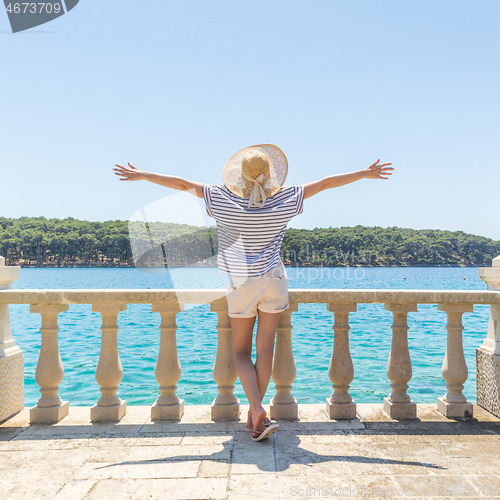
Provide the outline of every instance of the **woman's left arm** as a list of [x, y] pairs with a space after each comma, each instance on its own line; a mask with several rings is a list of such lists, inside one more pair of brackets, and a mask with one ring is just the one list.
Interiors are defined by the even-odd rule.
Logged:
[[375, 179], [387, 179], [392, 173], [393, 167], [389, 167], [392, 163], [377, 164], [380, 160], [379, 158], [378, 160], [365, 169], [360, 170], [347, 173], [329, 176], [317, 181], [314, 181], [304, 184], [304, 199], [312, 196], [324, 190], [348, 184], [364, 178]]

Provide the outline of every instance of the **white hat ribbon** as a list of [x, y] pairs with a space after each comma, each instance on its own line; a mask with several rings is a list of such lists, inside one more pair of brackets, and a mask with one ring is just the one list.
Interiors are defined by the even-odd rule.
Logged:
[[269, 177], [269, 171], [265, 174], [261, 174], [255, 179], [249, 176], [242, 171], [241, 170], [242, 177], [246, 180], [254, 183], [249, 199], [248, 208], [251, 208], [253, 205], [259, 208], [263, 207], [265, 203], [267, 198], [264, 190], [261, 183]]

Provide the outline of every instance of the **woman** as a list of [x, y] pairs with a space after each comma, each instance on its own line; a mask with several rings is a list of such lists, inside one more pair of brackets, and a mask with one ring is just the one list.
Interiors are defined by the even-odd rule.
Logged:
[[[303, 211], [303, 200], [324, 190], [347, 184], [364, 178], [373, 179], [387, 179], [393, 169], [390, 163], [379, 164], [378, 160], [365, 169], [331, 176], [301, 185], [283, 186], [289, 168], [284, 154], [277, 146], [270, 144], [261, 144], [242, 149], [232, 156], [222, 170], [223, 184], [206, 184], [190, 181], [182, 178], [138, 170], [129, 163], [127, 168], [116, 164], [115, 173], [123, 180], [145, 180], [171, 188], [189, 192], [205, 200], [207, 213], [216, 220], [219, 246], [217, 261], [218, 269], [229, 276], [229, 285], [226, 293], [233, 337], [234, 355], [237, 372], [250, 405], [246, 429], [252, 432], [252, 440], [259, 441], [266, 439], [279, 428], [278, 424], [270, 422], [262, 405], [262, 401], [270, 381], [276, 331], [281, 311], [288, 309], [288, 278], [280, 256], [280, 249], [288, 221]], [[251, 359], [253, 331], [257, 315], [256, 359], [255, 366]]]

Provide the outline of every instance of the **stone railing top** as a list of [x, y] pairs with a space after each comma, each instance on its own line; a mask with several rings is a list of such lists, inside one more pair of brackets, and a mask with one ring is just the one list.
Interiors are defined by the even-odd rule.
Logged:
[[[225, 289], [176, 289], [172, 290], [162, 289], [20, 289], [14, 290], [0, 290], [0, 303], [19, 304], [50, 303], [59, 303], [63, 304], [76, 303], [118, 302], [126, 304], [139, 303], [208, 303], [225, 300]], [[299, 303], [325, 303], [336, 302], [381, 303], [397, 302], [406, 303], [432, 303], [500, 304], [500, 291], [487, 290], [419, 290], [397, 289], [289, 289], [289, 296], [290, 302]]]
[[0, 266], [5, 266], [5, 258], [2, 256], [0, 256]]
[[492, 260], [492, 266], [495, 267], [500, 267], [500, 255], [498, 256]]

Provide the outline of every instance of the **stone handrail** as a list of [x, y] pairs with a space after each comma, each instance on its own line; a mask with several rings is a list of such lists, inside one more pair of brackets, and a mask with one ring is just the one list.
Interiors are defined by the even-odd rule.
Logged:
[[[356, 405], [348, 391], [354, 375], [349, 345], [349, 313], [355, 312], [358, 303], [381, 303], [393, 314], [392, 341], [386, 372], [391, 383], [391, 393], [383, 400], [385, 412], [392, 418], [416, 418], [416, 405], [407, 393], [412, 370], [408, 344], [407, 313], [417, 311], [417, 304], [437, 304], [439, 310], [447, 314], [447, 346], [442, 368], [442, 376], [446, 383], [446, 393], [437, 400], [437, 409], [447, 417], [472, 417], [473, 406], [463, 395], [463, 385], [468, 375], [462, 344], [462, 315], [473, 311], [474, 304], [490, 304], [490, 322], [488, 334], [476, 357], [484, 366], [484, 373], [480, 373], [478, 364], [478, 403], [498, 416], [498, 387], [499, 369], [497, 348], [500, 344], [500, 288], [491, 283], [491, 270], [487, 267], [484, 275], [490, 289], [486, 291], [438, 290], [320, 289], [290, 289], [289, 294], [290, 308], [282, 313], [278, 327], [272, 377], [277, 391], [270, 402], [271, 418], [298, 418], [298, 406], [292, 392], [295, 375], [291, 333], [292, 327], [291, 316], [300, 303], [324, 303], [334, 316], [334, 346], [329, 367], [329, 375], [334, 391], [326, 401], [326, 413], [333, 419], [356, 418]], [[160, 394], [151, 411], [152, 420], [183, 418], [184, 403], [176, 394], [176, 385], [182, 376], [176, 345], [176, 315], [187, 303], [210, 303], [211, 311], [218, 314], [218, 342], [213, 374], [218, 387], [218, 394], [211, 407], [212, 420], [238, 419], [240, 411], [239, 401], [234, 394], [234, 384], [237, 378], [232, 352], [232, 338], [224, 290], [141, 290], [107, 289], [13, 290], [4, 285], [0, 292], [0, 349], [0, 362], [9, 354], [22, 355], [11, 335], [8, 304], [30, 304], [30, 312], [42, 314], [41, 349], [36, 371], [36, 378], [42, 396], [30, 412], [30, 422], [57, 422], [68, 414], [68, 403], [59, 397], [58, 390], [64, 374], [57, 339], [58, 331], [57, 318], [59, 313], [67, 310], [69, 304], [92, 304], [92, 311], [102, 314], [102, 330], [101, 350], [96, 376], [102, 395], [91, 409], [91, 421], [119, 421], [126, 412], [126, 402], [119, 398], [118, 389], [123, 373], [119, 357], [117, 315], [132, 303], [152, 304], [152, 311], [161, 313], [160, 346], [155, 372]], [[0, 394], [0, 422], [21, 409], [18, 390], [6, 395]], [[19, 385], [19, 366], [15, 365], [15, 385], [12, 376], [5, 381], [6, 386]], [[8, 268], [10, 282], [17, 278], [12, 268]]]
[[[223, 290], [217, 289], [98, 289], [13, 289], [8, 290], [0, 290], [0, 304], [31, 304], [35, 303], [86, 304], [101, 302], [144, 303], [211, 303], [218, 300], [225, 302]], [[290, 302], [299, 303], [319, 303], [342, 302], [375, 303], [405, 302], [434, 304], [445, 303], [500, 304], [500, 291], [463, 290], [419, 290], [397, 289], [289, 289], [289, 296]]]

